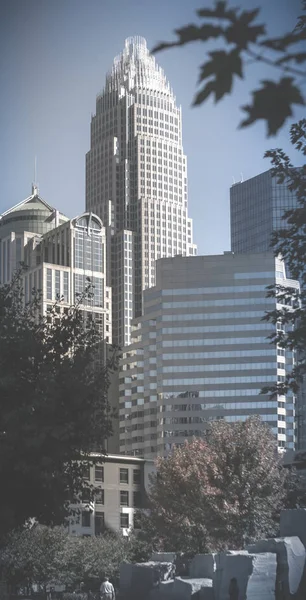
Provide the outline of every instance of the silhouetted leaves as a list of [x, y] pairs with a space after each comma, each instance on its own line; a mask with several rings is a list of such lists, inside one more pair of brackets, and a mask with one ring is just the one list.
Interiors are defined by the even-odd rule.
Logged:
[[[245, 111], [249, 113], [249, 117], [242, 122], [241, 126], [245, 127], [261, 119], [266, 120], [268, 127], [268, 136], [276, 133], [284, 123], [286, 119], [292, 115], [292, 105], [297, 104], [303, 104], [303, 98], [299, 76], [306, 76], [306, 71], [299, 70], [293, 65], [300, 65], [306, 62], [306, 53], [299, 50], [289, 53], [288, 48], [300, 43], [306, 39], [306, 17], [301, 15], [293, 32], [289, 32], [279, 37], [262, 39], [266, 34], [266, 26], [255, 22], [260, 12], [258, 8], [250, 11], [228, 6], [228, 1], [216, 1], [215, 7], [205, 7], [196, 11], [198, 18], [207, 20], [201, 27], [194, 24], [175, 30], [178, 40], [171, 42], [162, 42], [154, 48], [152, 52], [157, 52], [171, 47], [180, 46], [193, 42], [205, 42], [220, 37], [222, 42], [222, 48], [208, 53], [208, 60], [200, 66], [199, 82], [211, 76], [211, 79], [196, 95], [192, 105], [197, 106], [203, 103], [210, 95], [214, 95], [216, 101], [220, 100], [225, 94], [231, 93], [233, 85], [233, 74], [243, 78], [244, 74], [244, 67], [250, 62], [261, 61], [291, 76], [281, 79], [279, 83], [272, 81], [265, 81], [263, 88], [253, 91], [253, 103], [244, 107]], [[224, 49], [224, 43], [230, 46], [229, 50]], [[302, 10], [306, 10], [306, 5], [304, 1]], [[282, 53], [280, 57], [274, 54]]]
[[233, 77], [235, 74], [241, 78], [242, 78], [242, 65], [240, 56], [236, 49], [231, 51], [232, 52], [218, 51], [209, 53], [211, 60], [202, 66], [199, 81], [201, 81], [215, 74], [215, 79], [207, 83], [207, 85], [195, 96], [194, 105], [198, 105], [211, 94], [214, 93], [216, 102], [222, 98], [226, 93], [230, 93], [233, 81]]
[[253, 92], [253, 104], [244, 106], [241, 108], [249, 114], [248, 118], [241, 122], [240, 127], [245, 127], [250, 125], [260, 119], [264, 119], [267, 123], [268, 135], [274, 135], [284, 123], [287, 117], [292, 115], [291, 104], [299, 104], [303, 105], [304, 101], [299, 89], [293, 83], [293, 78], [283, 78], [277, 83], [266, 80], [262, 82], [264, 87]]

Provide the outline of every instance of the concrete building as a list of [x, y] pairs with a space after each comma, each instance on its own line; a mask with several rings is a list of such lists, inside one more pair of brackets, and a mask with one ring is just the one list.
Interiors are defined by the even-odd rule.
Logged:
[[284, 211], [297, 207], [297, 199], [295, 193], [288, 190], [286, 183], [277, 184], [271, 169], [245, 181], [233, 185], [230, 190], [231, 251], [246, 254], [269, 251], [272, 232], [286, 227], [286, 222], [282, 218]]
[[222, 418], [232, 421], [243, 419], [253, 414], [260, 415], [272, 428], [280, 448], [293, 448], [295, 441], [295, 397], [290, 394], [272, 399], [259, 393], [262, 388], [278, 381], [284, 381], [287, 370], [291, 370], [294, 360], [293, 354], [271, 344], [267, 338], [276, 327], [261, 320], [265, 312], [276, 307], [275, 299], [266, 297], [266, 286], [279, 282], [286, 286], [297, 288], [299, 283], [287, 279], [283, 262], [268, 253], [248, 255], [225, 254], [216, 256], [180, 257], [163, 259], [157, 262], [156, 286], [144, 292], [144, 316], [135, 320], [131, 344], [124, 349], [120, 378], [120, 452], [147, 457], [166, 454], [176, 444], [182, 444], [187, 437], [204, 435], [210, 420]]
[[123, 52], [114, 61], [111, 72], [107, 75], [104, 90], [97, 96], [96, 113], [91, 120], [91, 145], [86, 157], [86, 209], [100, 216], [107, 229], [108, 259], [107, 263], [108, 285], [112, 285], [113, 295], [113, 340], [121, 346], [130, 343], [131, 319], [142, 315], [142, 291], [155, 284], [155, 261], [161, 257], [197, 254], [192, 235], [192, 221], [188, 217], [187, 186], [187, 166], [182, 144], [182, 128], [181, 111], [163, 71], [149, 53], [144, 39], [140, 37], [126, 39]]
[[70, 220], [64, 215], [44, 201], [39, 194], [37, 186], [32, 185], [32, 194], [24, 200], [6, 211], [0, 215], [0, 284], [8, 283], [11, 279], [15, 271], [20, 267], [20, 263], [25, 261], [24, 249], [31, 238], [37, 236], [41, 236]]
[[113, 455], [109, 455], [102, 458], [100, 462], [89, 468], [86, 479], [99, 490], [94, 503], [89, 503], [87, 499], [83, 497], [83, 502], [72, 507], [79, 510], [80, 514], [75, 517], [71, 517], [68, 527], [71, 534], [84, 536], [99, 535], [106, 530], [120, 531], [126, 536], [132, 528], [140, 529], [140, 513], [136, 510], [146, 508], [147, 504], [146, 495], [149, 485], [149, 475], [154, 472], [154, 463], [137, 457]]

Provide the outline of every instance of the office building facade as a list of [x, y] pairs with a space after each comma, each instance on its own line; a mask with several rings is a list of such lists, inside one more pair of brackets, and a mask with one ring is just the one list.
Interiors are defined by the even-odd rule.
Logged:
[[70, 220], [48, 205], [38, 194], [38, 189], [34, 188], [31, 196], [2, 215], [0, 221], [0, 284], [9, 283], [22, 262], [28, 267], [23, 274], [24, 293], [25, 303], [31, 300], [33, 289], [41, 291], [41, 315], [51, 312], [55, 302], [59, 301], [58, 312], [67, 311], [72, 304], [79, 303], [89, 281], [93, 284], [92, 297], [84, 299], [80, 306], [84, 312], [94, 316], [103, 340], [107, 343], [112, 344], [111, 301], [111, 288], [106, 285], [106, 240], [105, 229], [99, 217], [90, 213], [85, 213], [79, 217]]
[[84, 536], [101, 535], [107, 530], [120, 532], [126, 537], [132, 529], [137, 530], [141, 528], [141, 509], [147, 508], [147, 494], [149, 486], [149, 475], [155, 471], [154, 462], [135, 457], [129, 457], [109, 454], [105, 457], [101, 457], [101, 462], [97, 462], [94, 466], [89, 467], [85, 480], [97, 490], [94, 502], [89, 503], [89, 499], [83, 498], [79, 505], [72, 505], [71, 509], [79, 511], [79, 515], [72, 515], [68, 521], [68, 529], [70, 534]]
[[144, 316], [134, 321], [132, 344], [124, 349], [120, 376], [120, 452], [147, 457], [166, 454], [176, 445], [193, 436], [203, 436], [212, 419], [224, 418], [231, 421], [244, 419], [253, 414], [260, 415], [271, 427], [276, 436], [279, 448], [293, 448], [295, 441], [295, 397], [291, 394], [274, 398], [260, 394], [262, 388], [284, 380], [287, 371], [291, 369], [295, 358], [291, 353], [270, 344], [267, 336], [275, 331], [275, 326], [262, 320], [263, 315], [276, 307], [275, 299], [266, 297], [266, 286], [277, 283], [296, 288], [299, 284], [286, 278], [284, 263], [270, 253], [243, 255], [226, 254], [217, 256], [179, 257], [163, 259], [157, 262], [156, 286], [144, 292]]
[[288, 190], [286, 183], [278, 184], [271, 169], [248, 180], [233, 185], [230, 190], [231, 252], [238, 253], [249, 253], [266, 252], [270, 250], [272, 232], [286, 227], [286, 222], [282, 217], [286, 210], [293, 209], [297, 206], [297, 199], [295, 193]]
[[142, 291], [155, 284], [155, 261], [161, 257], [196, 254], [192, 233], [192, 221], [188, 217], [187, 180], [187, 166], [182, 144], [182, 132], [181, 111], [163, 71], [148, 52], [145, 39], [138, 37], [126, 39], [124, 50], [114, 61], [111, 72], [107, 75], [104, 90], [97, 96], [96, 113], [91, 120], [91, 146], [86, 158], [86, 209], [100, 216], [107, 229], [108, 260], [107, 264], [108, 282], [113, 291], [113, 340], [121, 346], [130, 342], [130, 320], [142, 314]]

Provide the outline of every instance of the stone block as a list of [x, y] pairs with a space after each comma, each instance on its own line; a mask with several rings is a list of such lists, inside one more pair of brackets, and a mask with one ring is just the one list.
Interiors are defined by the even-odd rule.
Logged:
[[178, 577], [174, 579], [173, 594], [173, 599], [178, 600], [189, 600], [193, 599], [202, 600], [214, 600], [213, 585], [212, 579], [204, 578], [184, 578]]
[[189, 567], [189, 576], [192, 578], [206, 578], [213, 579], [215, 574], [216, 568], [216, 554], [197, 554], [191, 561]]
[[170, 562], [174, 563], [176, 557], [176, 553], [174, 552], [167, 552], [163, 553], [153, 553], [151, 557], [150, 561], [155, 562]]
[[254, 559], [252, 565], [252, 572], [247, 583], [246, 595], [245, 596], [246, 600], [275, 600], [276, 580], [276, 572], [277, 566], [276, 559], [276, 555], [271, 553], [253, 555]]
[[260, 540], [253, 544], [247, 547], [248, 551], [252, 553], [261, 553], [263, 552], [276, 553], [277, 557], [277, 587], [283, 590], [283, 593], [289, 598], [290, 594], [294, 594], [298, 591], [305, 565], [305, 548], [300, 539], [296, 536], [289, 537]]
[[298, 536], [306, 549], [306, 509], [300, 508], [302, 509], [285, 509], [281, 511], [280, 520], [280, 536], [285, 537]]
[[[239, 591], [239, 599], [256, 600], [275, 600], [276, 572], [276, 554], [250, 554], [246, 551], [230, 551], [225, 553], [221, 553], [216, 561], [217, 569], [214, 581], [215, 600], [228, 600], [229, 596], [228, 592], [230, 581], [234, 576], [237, 580]], [[250, 588], [250, 580], [252, 580], [252, 584]]]
[[140, 598], [145, 597], [153, 589], [159, 586], [160, 582], [165, 581], [170, 577], [173, 567], [172, 563], [151, 562], [151, 561], [146, 563], [138, 563], [134, 564], [128, 563], [121, 563], [120, 568], [120, 590], [124, 591], [124, 593]]
[[174, 590], [174, 580], [169, 580], [171, 581], [162, 581], [159, 585], [159, 586], [150, 591], [149, 600], [175, 600], [175, 598], [173, 594]]

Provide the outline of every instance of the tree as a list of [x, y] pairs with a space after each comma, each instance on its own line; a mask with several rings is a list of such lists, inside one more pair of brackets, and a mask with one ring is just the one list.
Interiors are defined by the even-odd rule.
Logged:
[[277, 531], [277, 516], [282, 505], [286, 499], [289, 475], [281, 466], [280, 458], [277, 454], [275, 439], [270, 429], [257, 417], [250, 417], [246, 421], [232, 423], [220, 420], [211, 423], [209, 433], [205, 439], [194, 439], [180, 447], [176, 447], [167, 458], [158, 457], [157, 462], [157, 473], [152, 477], [149, 497], [151, 512], [144, 520], [144, 534], [152, 540], [156, 549], [172, 550], [190, 552], [205, 552], [221, 550], [227, 548], [242, 548], [246, 543], [262, 537], [274, 535]]
[[[176, 30], [177, 41], [160, 43], [152, 51], [156, 52], [173, 47], [183, 46], [192, 42], [200, 42], [205, 43], [221, 39], [221, 48], [208, 52], [207, 59], [200, 67], [198, 84], [203, 86], [197, 93], [193, 102], [194, 107], [200, 105], [212, 95], [217, 103], [227, 94], [231, 93], [235, 78], [244, 79], [246, 70], [253, 62], [262, 63], [274, 68], [282, 76], [277, 80], [262, 80], [259, 88], [252, 92], [252, 100], [248, 105], [241, 107], [245, 115], [239, 127], [246, 127], [261, 119], [267, 123], [268, 135], [275, 135], [292, 113], [292, 108], [294, 104], [304, 105], [305, 101], [301, 86], [301, 77], [305, 80], [306, 70], [301, 67], [306, 61], [305, 48], [301, 44], [306, 38], [306, 14], [301, 15], [294, 30], [275, 38], [267, 35], [267, 26], [256, 21], [260, 11], [259, 7], [249, 11], [230, 6], [225, 0], [216, 2], [214, 8], [206, 7], [196, 11], [198, 18], [202, 21], [200, 25], [191, 24]], [[306, 0], [303, 0], [303, 11], [306, 11]]]
[[5, 544], [0, 551], [0, 571], [7, 582], [16, 589], [27, 588], [29, 594], [34, 583], [45, 589], [48, 584], [57, 582], [74, 589], [83, 581], [86, 587], [99, 589], [102, 577], [106, 574], [114, 580], [119, 576], [119, 566], [122, 561], [128, 561], [133, 558], [134, 544], [120, 534], [107, 532], [104, 536], [94, 537], [80, 537], [72, 536], [62, 527], [51, 527], [36, 525], [32, 528], [26, 527], [10, 533]]
[[[274, 232], [271, 244], [276, 255], [281, 255], [292, 278], [300, 281], [301, 291], [279, 285], [268, 287], [268, 296], [277, 298], [282, 307], [269, 312], [262, 318], [266, 321], [283, 324], [280, 329], [275, 329], [275, 333], [270, 335], [271, 343], [276, 344], [283, 348], [297, 353], [297, 360], [292, 372], [287, 374], [284, 382], [265, 388], [263, 393], [286, 394], [290, 389], [295, 395], [306, 372], [306, 357], [305, 353], [306, 343], [306, 267], [305, 263], [306, 249], [306, 164], [299, 168], [295, 168], [290, 159], [281, 149], [275, 149], [266, 152], [265, 156], [271, 159], [273, 168], [272, 172], [279, 183], [287, 183], [288, 189], [295, 192], [298, 204], [297, 208], [286, 211], [283, 216], [284, 222], [284, 228]], [[305, 156], [306, 152], [306, 118], [291, 126], [290, 135], [293, 146]]]
[[[22, 275], [19, 271], [11, 283], [0, 288], [0, 389], [1, 404], [0, 425], [0, 535], [22, 524], [28, 519], [33, 517], [43, 524], [61, 524], [67, 514], [70, 501], [76, 503], [82, 491], [93, 494], [84, 480], [84, 464], [92, 459], [89, 453], [94, 450], [105, 454], [105, 440], [111, 433], [111, 412], [107, 397], [111, 371], [115, 367], [114, 358], [99, 366], [100, 338], [94, 322], [89, 316], [85, 323], [81, 299], [68, 313], [58, 314], [58, 305], [46, 318], [39, 315], [39, 295], [33, 292], [33, 299], [25, 305], [22, 290]], [[85, 294], [91, 294], [89, 284]]]

